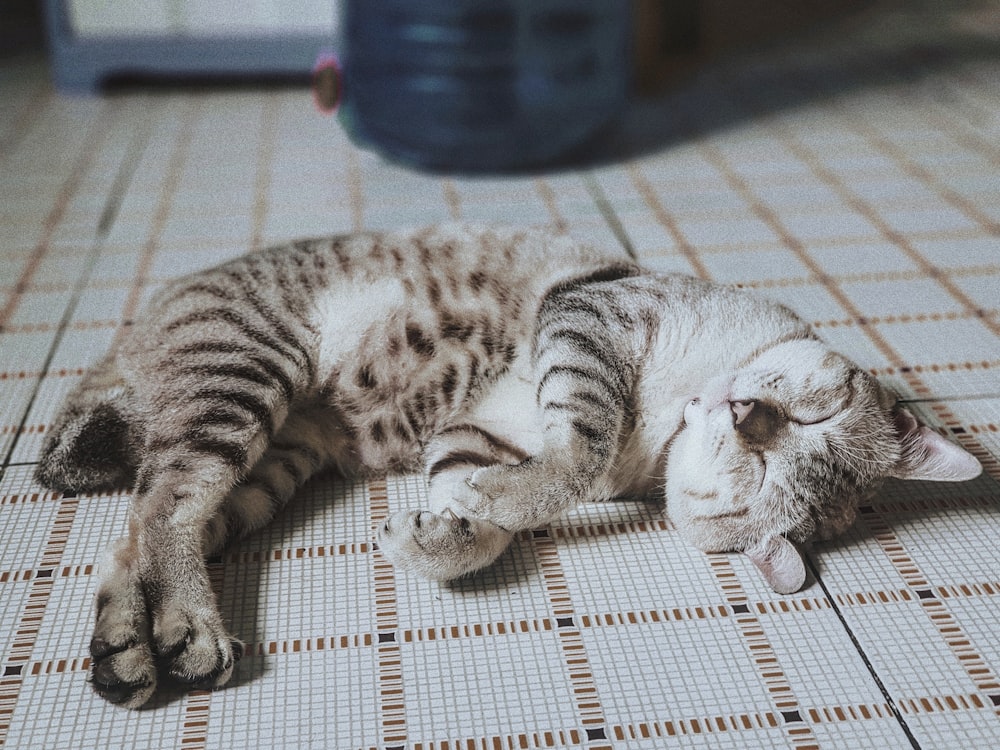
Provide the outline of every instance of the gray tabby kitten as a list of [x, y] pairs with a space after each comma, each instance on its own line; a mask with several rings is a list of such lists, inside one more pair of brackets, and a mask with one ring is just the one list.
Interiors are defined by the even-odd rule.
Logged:
[[806, 578], [797, 543], [838, 533], [851, 525], [859, 499], [887, 476], [961, 481], [979, 473], [977, 460], [913, 420], [870, 376], [825, 346], [788, 310], [736, 290], [678, 276], [658, 275], [545, 232], [449, 226], [405, 234], [366, 234], [300, 242], [252, 254], [170, 284], [71, 394], [45, 444], [36, 477], [48, 487], [76, 491], [133, 487], [128, 536], [115, 544], [102, 568], [92, 649], [92, 685], [110, 701], [137, 708], [153, 695], [159, 672], [192, 686], [217, 687], [229, 680], [242, 647], [223, 627], [204, 562], [230, 540], [262, 527], [310, 476], [327, 467], [349, 476], [428, 469], [431, 511], [395, 513], [379, 530], [379, 545], [391, 561], [435, 579], [458, 577], [495, 561], [517, 532], [546, 524], [580, 502], [619, 496], [666, 496], [667, 511], [682, 534], [703, 551], [744, 551], [778, 592], [795, 592]]

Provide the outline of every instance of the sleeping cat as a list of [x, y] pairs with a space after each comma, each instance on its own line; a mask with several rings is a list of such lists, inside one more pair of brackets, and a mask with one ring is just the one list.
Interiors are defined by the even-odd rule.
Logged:
[[624, 495], [666, 497], [667, 511], [684, 537], [703, 551], [744, 551], [778, 592], [794, 592], [804, 583], [806, 569], [796, 544], [833, 535], [852, 524], [857, 502], [887, 476], [961, 481], [980, 472], [976, 459], [921, 425], [866, 373], [829, 349], [792, 312], [743, 292], [680, 276], [660, 275], [546, 232], [449, 226], [398, 234], [365, 234], [299, 242], [253, 254], [171, 283], [70, 395], [44, 446], [36, 477], [48, 487], [79, 492], [131, 486], [134, 493], [127, 532], [102, 565], [92, 650], [92, 685], [106, 699], [136, 708], [155, 691], [158, 668], [192, 686], [217, 687], [229, 680], [242, 646], [224, 628], [209, 583], [204, 560], [230, 540], [262, 527], [310, 476], [328, 467], [349, 476], [414, 470], [424, 463], [429, 481], [430, 511], [394, 513], [378, 530], [380, 550], [394, 563], [435, 579], [452, 579], [492, 563], [519, 531], [548, 523], [579, 502]]

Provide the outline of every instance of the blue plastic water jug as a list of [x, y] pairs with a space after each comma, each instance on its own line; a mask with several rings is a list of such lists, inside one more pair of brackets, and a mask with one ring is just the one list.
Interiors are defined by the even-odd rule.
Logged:
[[395, 159], [429, 168], [462, 171], [508, 170], [542, 165], [565, 155], [611, 122], [622, 109], [627, 93], [631, 3], [621, 0], [347, 0], [343, 3], [341, 49], [345, 88], [341, 117], [349, 133], [360, 143], [376, 147]]

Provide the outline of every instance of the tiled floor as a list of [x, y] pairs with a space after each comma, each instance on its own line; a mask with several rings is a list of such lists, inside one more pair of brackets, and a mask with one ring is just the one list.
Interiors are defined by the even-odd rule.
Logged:
[[[66, 99], [49, 90], [42, 65], [8, 63], [0, 67], [0, 679], [0, 745], [21, 748], [374, 748], [679, 747], [1000, 748], [1000, 41], [1000, 17], [995, 2], [984, 11], [875, 15], [850, 34], [712, 69], [661, 103], [646, 103], [627, 116], [613, 157], [589, 168], [505, 179], [450, 178], [409, 172], [350, 145], [335, 122], [315, 114], [307, 91], [135, 92], [99, 99]], [[800, 311], [822, 336], [895, 388], [925, 417], [982, 459], [985, 475], [962, 485], [889, 484], [847, 536], [810, 552], [810, 585], [792, 597], [770, 593], [739, 556], [704, 556], [681, 543], [659, 505], [629, 502], [583, 507], [563, 522], [523, 537], [498, 566], [471, 580], [443, 587], [393, 573], [370, 543], [372, 527], [391, 510], [424, 502], [419, 477], [391, 477], [365, 483], [315, 481], [274, 527], [234, 549], [213, 569], [224, 615], [250, 647], [230, 687], [216, 693], [164, 694], [148, 711], [128, 712], [100, 702], [85, 684], [95, 566], [104, 547], [124, 529], [127, 495], [63, 497], [42, 491], [30, 478], [40, 441], [61, 397], [161, 281], [274, 240], [323, 232], [429, 223], [446, 218], [548, 224], [635, 255], [650, 266], [750, 285]]]

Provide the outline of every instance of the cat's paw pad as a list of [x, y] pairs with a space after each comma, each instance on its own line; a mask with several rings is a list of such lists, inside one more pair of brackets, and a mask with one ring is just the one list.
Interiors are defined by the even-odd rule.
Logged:
[[207, 614], [177, 606], [165, 608], [164, 613], [154, 619], [154, 640], [157, 654], [171, 678], [182, 684], [199, 689], [210, 689], [220, 687], [230, 680], [236, 663], [242, 657], [243, 647], [241, 643], [231, 638], [213, 613]]
[[101, 697], [113, 703], [131, 708], [136, 708], [146, 703], [156, 690], [156, 667], [153, 654], [149, 644], [145, 641], [116, 644], [111, 643], [95, 635], [90, 644], [91, 660], [90, 681], [93, 688]]
[[157, 682], [157, 668], [152, 647], [148, 640], [149, 627], [145, 603], [140, 589], [134, 580], [117, 580], [111, 585], [105, 585], [98, 595], [96, 625], [90, 644], [91, 663], [90, 668], [90, 682], [97, 693], [110, 702], [132, 708], [142, 706], [155, 693]]
[[491, 563], [510, 542], [510, 535], [491, 524], [457, 514], [450, 508], [439, 514], [427, 511], [403, 511], [395, 513], [379, 527], [377, 539], [382, 554], [395, 566], [413, 571], [428, 579], [445, 581], [460, 577]]

